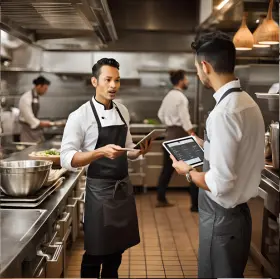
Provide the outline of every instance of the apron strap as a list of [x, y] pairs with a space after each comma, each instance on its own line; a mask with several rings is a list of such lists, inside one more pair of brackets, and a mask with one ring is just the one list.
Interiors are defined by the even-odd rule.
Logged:
[[242, 92], [242, 89], [240, 88], [232, 88], [228, 90], [227, 90], [220, 99], [216, 105], [217, 106], [225, 97], [234, 92]]
[[97, 123], [98, 127], [98, 131], [100, 132], [102, 126], [101, 125], [100, 119], [99, 118], [95, 107], [92, 101], [92, 100], [91, 98], [90, 103], [91, 107]]
[[113, 105], [115, 105], [116, 110], [118, 113], [122, 121], [124, 122], [125, 126], [127, 126], [127, 124], [124, 118], [116, 104], [113, 102]]

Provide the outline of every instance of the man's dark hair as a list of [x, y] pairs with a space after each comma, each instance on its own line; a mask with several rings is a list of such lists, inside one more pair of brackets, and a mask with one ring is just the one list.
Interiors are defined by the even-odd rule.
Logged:
[[96, 64], [93, 65], [92, 69], [92, 73], [95, 78], [98, 79], [99, 75], [100, 75], [100, 71], [101, 67], [107, 65], [105, 66], [110, 66], [118, 69], [119, 71], [119, 64], [115, 59], [111, 58], [103, 58], [99, 60], [98, 60]]
[[218, 31], [218, 32], [207, 33], [200, 36], [196, 41], [192, 43], [192, 49], [195, 50], [197, 56], [198, 62], [205, 61], [211, 64], [216, 73], [222, 74], [233, 73], [234, 71], [236, 56], [236, 52], [235, 47], [232, 41], [228, 35], [224, 33]]
[[174, 70], [176, 71], [171, 71], [169, 72], [170, 76], [170, 80], [173, 85], [177, 85], [181, 79], [182, 80], [183, 80], [186, 74], [187, 73], [183, 70]]
[[50, 81], [43, 76], [41, 76], [37, 77], [37, 78], [33, 80], [33, 83], [35, 86], [40, 85], [50, 85], [51, 83]]

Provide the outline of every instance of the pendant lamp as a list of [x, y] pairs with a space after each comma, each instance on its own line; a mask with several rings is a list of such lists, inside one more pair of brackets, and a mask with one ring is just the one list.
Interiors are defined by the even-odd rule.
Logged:
[[241, 26], [235, 35], [233, 39], [233, 42], [235, 46], [236, 50], [250, 50], [253, 48], [254, 40], [253, 36], [251, 32], [248, 28], [246, 22], [246, 14], [244, 13]]
[[273, 4], [273, 0], [270, 0], [268, 13], [266, 17], [261, 25], [256, 37], [256, 42], [259, 44], [271, 45], [275, 44], [279, 44], [279, 27], [277, 23], [273, 20], [272, 15]]
[[258, 44], [257, 39], [258, 34], [260, 30], [261, 25], [263, 24], [264, 18], [263, 16], [259, 18], [259, 24], [255, 31], [254, 31], [253, 35], [254, 39], [254, 43], [253, 47], [256, 48], [268, 48], [271, 46], [268, 44]]

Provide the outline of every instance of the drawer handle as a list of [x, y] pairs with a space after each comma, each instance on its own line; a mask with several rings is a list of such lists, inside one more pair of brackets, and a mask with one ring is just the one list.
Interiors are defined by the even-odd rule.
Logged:
[[63, 218], [58, 221], [60, 222], [64, 222], [65, 223], [69, 220], [70, 216], [70, 213], [68, 212], [66, 213], [65, 211], [66, 216], [65, 214], [65, 218], [64, 216]]
[[51, 260], [51, 256], [50, 255], [45, 253], [41, 250], [40, 250], [38, 251], [37, 252], [37, 256], [40, 256], [46, 258], [47, 261]]
[[72, 199], [78, 200], [76, 201], [84, 202], [83, 198], [84, 194], [84, 192], [82, 192], [79, 197], [75, 197]]

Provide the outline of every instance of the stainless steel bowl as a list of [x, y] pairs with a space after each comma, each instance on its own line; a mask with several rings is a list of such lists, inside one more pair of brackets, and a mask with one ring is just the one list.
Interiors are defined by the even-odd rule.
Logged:
[[1, 161], [0, 164], [1, 184], [0, 185], [2, 191], [6, 194], [12, 196], [18, 197], [22, 197], [27, 196], [33, 194], [41, 188], [48, 177], [52, 164], [53, 163], [49, 161], [39, 160], [24, 160], [20, 161]]

